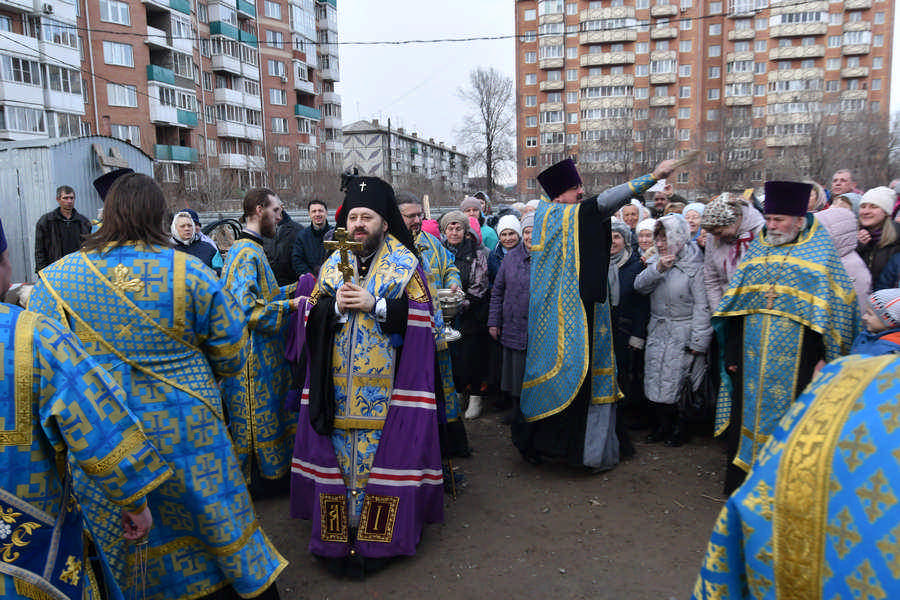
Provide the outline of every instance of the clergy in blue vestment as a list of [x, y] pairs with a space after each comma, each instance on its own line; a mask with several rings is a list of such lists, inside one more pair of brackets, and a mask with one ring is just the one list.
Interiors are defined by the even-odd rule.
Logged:
[[532, 238], [528, 338], [525, 372], [519, 412], [512, 428], [513, 441], [526, 460], [536, 463], [545, 458], [561, 459], [571, 465], [600, 470], [611, 468], [619, 461], [619, 444], [616, 434], [616, 403], [620, 395], [617, 387], [607, 294], [607, 285], [611, 237], [610, 217], [633, 197], [646, 191], [659, 179], [667, 177], [676, 165], [672, 160], [662, 161], [653, 172], [583, 201], [582, 181], [572, 159], [567, 159], [544, 170], [538, 178], [546, 193], [536, 209]]
[[225, 287], [233, 296], [246, 316], [250, 334], [248, 361], [240, 373], [225, 380], [223, 395], [228, 413], [229, 424], [238, 457], [254, 493], [259, 489], [258, 476], [268, 480], [276, 480], [285, 476], [289, 470], [296, 415], [290, 415], [283, 405], [291, 382], [290, 368], [285, 356], [285, 345], [290, 314], [296, 307], [298, 300], [290, 300], [296, 284], [280, 287], [263, 249], [263, 237], [274, 237], [283, 210], [281, 201], [273, 191], [265, 188], [249, 190], [244, 199], [244, 227], [239, 237], [228, 252], [222, 277]]
[[793, 400], [808, 384], [817, 368], [849, 352], [860, 324], [855, 290], [826, 229], [807, 212], [811, 186], [805, 183], [770, 181], [765, 183], [765, 229], [752, 241], [712, 317], [724, 348], [723, 373], [716, 411], [715, 432], [718, 436], [731, 424], [727, 437], [730, 463], [726, 472], [725, 492], [730, 493], [739, 485], [762, 446]]
[[[199, 259], [169, 247], [163, 221], [167, 205], [160, 187], [147, 175], [132, 173], [117, 178], [104, 203], [104, 225], [88, 239], [82, 249], [44, 269], [30, 299], [29, 308], [58, 319], [73, 331], [87, 351], [118, 381], [128, 396], [128, 407], [140, 420], [145, 433], [174, 472], [172, 477], [148, 495], [155, 525], [146, 542], [146, 569], [134, 563], [134, 552], [116, 532], [117, 511], [83, 469], [73, 469], [74, 486], [92, 536], [109, 568], [110, 596], [115, 600], [135, 593], [138, 585], [147, 599], [172, 600], [243, 597], [277, 598], [274, 580], [287, 564], [260, 528], [226, 425], [216, 379], [238, 373], [246, 362], [248, 341], [243, 313], [215, 276]], [[132, 581], [136, 570], [144, 582]]]
[[890, 354], [872, 357], [853, 355], [826, 365], [802, 395], [793, 402], [758, 454], [744, 484], [729, 498], [714, 527], [693, 595], [694, 600], [782, 599], [799, 600], [900, 599], [900, 468], [900, 404], [900, 356]]
[[[57, 322], [7, 304], [0, 304], [0, 353], [4, 358], [4, 369], [0, 384], [0, 550], [5, 549], [0, 563], [0, 599], [59, 597], [79, 600], [96, 597], [96, 578], [84, 559], [83, 523], [68, 480], [58, 461], [66, 455], [90, 477], [109, 500], [121, 508], [129, 526], [118, 531], [133, 540], [146, 534], [153, 522], [145, 496], [169, 477], [172, 471], [148, 441], [137, 419], [127, 408], [125, 392], [83, 349], [77, 339]], [[0, 223], [0, 298], [7, 292], [10, 271], [4, 232]]]

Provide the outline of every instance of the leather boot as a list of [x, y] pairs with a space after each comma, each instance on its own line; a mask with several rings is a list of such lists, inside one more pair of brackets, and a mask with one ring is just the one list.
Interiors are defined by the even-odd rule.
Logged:
[[671, 430], [665, 442], [665, 446], [670, 447], [679, 447], [683, 445], [685, 435], [684, 428], [684, 424], [681, 413], [678, 408], [677, 404], [669, 405], [670, 417], [672, 424]]
[[475, 394], [469, 396], [469, 401], [467, 409], [464, 415], [464, 419], [470, 420], [477, 419], [481, 415], [482, 405], [482, 399], [480, 395], [473, 395]]
[[667, 405], [655, 402], [651, 402], [655, 414], [656, 424], [649, 435], [645, 439], [646, 442], [651, 443], [661, 442], [667, 439], [671, 428], [670, 420], [667, 409]]

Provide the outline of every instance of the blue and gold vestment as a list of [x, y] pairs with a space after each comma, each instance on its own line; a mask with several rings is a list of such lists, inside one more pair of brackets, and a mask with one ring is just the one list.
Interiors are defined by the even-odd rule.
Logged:
[[453, 378], [451, 355], [441, 334], [444, 327], [443, 315], [437, 298], [436, 289], [449, 288], [454, 284], [462, 289], [459, 271], [455, 264], [453, 255], [437, 238], [422, 230], [416, 238], [416, 246], [422, 258], [422, 265], [428, 279], [429, 289], [434, 305], [435, 332], [437, 356], [444, 396], [446, 422], [459, 421], [459, 401]]
[[868, 357], [853, 355], [828, 364], [790, 408], [761, 452], [745, 482], [729, 499], [716, 522], [693, 596], [695, 600], [773, 599], [780, 598], [794, 600], [883, 599], [900, 597], [900, 407], [900, 358], [895, 355]]
[[[859, 326], [858, 306], [853, 285], [846, 273], [827, 231], [817, 220], [808, 218], [808, 226], [794, 243], [772, 246], [763, 235], [757, 237], [749, 248], [733, 277], [714, 316], [714, 321], [733, 316], [743, 318], [742, 400], [743, 404], [740, 445], [734, 464], [746, 471], [797, 393], [804, 332], [807, 328], [822, 336], [826, 361], [831, 361], [849, 352]], [[715, 433], [720, 435], [728, 425], [731, 407], [731, 391], [727, 384], [731, 380], [723, 375], [716, 411]]]
[[245, 473], [250, 474], [251, 455], [259, 467], [260, 474], [267, 479], [277, 479], [289, 472], [293, 437], [296, 427], [295, 419], [285, 410], [284, 403], [291, 381], [290, 367], [285, 357], [285, 345], [290, 314], [289, 299], [296, 284], [280, 288], [260, 243], [254, 239], [243, 237], [233, 244], [226, 258], [222, 279], [226, 289], [230, 291], [246, 315], [250, 332], [250, 350], [246, 365], [237, 376], [228, 378], [223, 386], [223, 396], [229, 413], [229, 425], [237, 453]]
[[[48, 516], [51, 523], [61, 508], [63, 490], [56, 463], [68, 456], [113, 504], [134, 511], [145, 504], [144, 496], [172, 475], [170, 468], [148, 441], [135, 416], [127, 408], [125, 392], [83, 349], [76, 338], [54, 321], [10, 305], [0, 303], [0, 351], [5, 361], [0, 385], [0, 465], [0, 489], [15, 497], [12, 505], [0, 500], [0, 598], [10, 599], [52, 590], [69, 593], [63, 586], [83, 587], [85, 574], [79, 525], [73, 534], [40, 548], [29, 547], [38, 534], [48, 534], [47, 526], [32, 517], [34, 513]], [[58, 565], [52, 578], [33, 574], [34, 555], [49, 552]], [[87, 585], [92, 598], [100, 597]]]
[[[240, 594], [249, 597], [267, 588], [287, 564], [269, 541], [258, 522], [224, 419], [216, 378], [238, 374], [246, 362], [248, 341], [243, 313], [212, 271], [196, 257], [161, 246], [125, 245], [98, 252], [72, 254], [41, 271], [41, 279], [31, 295], [30, 305], [35, 311], [57, 317], [71, 328], [87, 350], [126, 390], [130, 409], [141, 419], [143, 430], [172, 469], [175, 475], [148, 496], [155, 524], [149, 535], [146, 598], [180, 600], [206, 595], [229, 584]], [[116, 509], [80, 469], [74, 470], [74, 484], [90, 530], [117, 584], [127, 586], [132, 569], [133, 552], [120, 536]], [[112, 596], [120, 599], [123, 593], [113, 585]]]

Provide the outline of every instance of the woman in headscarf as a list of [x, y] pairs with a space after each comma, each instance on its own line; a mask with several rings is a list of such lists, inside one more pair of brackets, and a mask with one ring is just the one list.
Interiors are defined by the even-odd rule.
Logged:
[[812, 186], [808, 208], [808, 212], [813, 213], [821, 211], [828, 207], [828, 198], [824, 189], [821, 185], [811, 180], [804, 180], [803, 182]]
[[648, 218], [639, 222], [636, 228], [635, 233], [639, 250], [639, 257], [645, 266], [651, 258], [656, 255], [656, 249], [653, 238], [656, 222], [654, 218]]
[[686, 205], [682, 213], [689, 225], [692, 241], [697, 242], [701, 249], [704, 245], [701, 241], [704, 232], [701, 229], [701, 224], [702, 218], [705, 208], [704, 204], [697, 202], [693, 202]]
[[[634, 236], [630, 227], [624, 222], [613, 220], [612, 229], [608, 287], [611, 312], [612, 333], [619, 386], [625, 393], [624, 408], [635, 414], [641, 423], [649, 423], [646, 400], [643, 391], [644, 361], [644, 349], [650, 309], [649, 300], [646, 296], [635, 291], [634, 284], [637, 275], [645, 268], [634, 245]], [[617, 429], [621, 420], [617, 418]]]
[[190, 212], [182, 211], [174, 216], [170, 229], [174, 248], [192, 255], [198, 258], [209, 267], [215, 270], [216, 274], [220, 276], [223, 265], [223, 259], [217, 248], [202, 239], [199, 228], [195, 224]]
[[703, 257], [697, 246], [691, 243], [689, 225], [681, 214], [670, 214], [661, 218], [655, 227], [654, 238], [658, 253], [635, 279], [635, 290], [650, 296], [650, 319], [645, 354], [645, 371], [644, 392], [653, 404], [657, 418], [657, 425], [647, 438], [648, 442], [665, 441], [667, 446], [680, 446], [683, 442], [683, 425], [678, 410], [679, 394], [683, 385], [690, 385], [696, 390], [705, 374], [705, 355], [713, 334], [703, 280]]
[[454, 320], [454, 326], [463, 335], [460, 340], [450, 345], [455, 386], [459, 392], [469, 392], [469, 404], [464, 416], [468, 419], [480, 417], [482, 402], [482, 388], [485, 380], [490, 340], [487, 330], [487, 321], [489, 306], [489, 293], [487, 259], [487, 250], [479, 243], [471, 232], [469, 219], [462, 211], [453, 210], [444, 215], [439, 222], [445, 239], [444, 245], [455, 257], [454, 262], [459, 271], [465, 297]]
[[639, 200], [632, 198], [630, 203], [625, 205], [617, 212], [615, 216], [629, 227], [633, 233], [636, 227], [639, 222], [650, 217], [650, 212]]

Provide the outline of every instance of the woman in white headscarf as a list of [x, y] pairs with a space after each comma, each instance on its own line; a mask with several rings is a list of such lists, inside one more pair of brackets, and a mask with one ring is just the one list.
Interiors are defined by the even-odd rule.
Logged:
[[648, 264], [651, 258], [656, 256], [656, 248], [653, 239], [654, 232], [656, 224], [656, 219], [648, 218], [639, 222], [635, 230], [640, 257], [644, 265]]
[[644, 388], [646, 396], [653, 403], [658, 423], [646, 440], [650, 442], [665, 441], [667, 446], [680, 446], [683, 442], [683, 428], [678, 412], [679, 393], [686, 380], [696, 389], [702, 381], [705, 371], [705, 356], [713, 333], [703, 279], [703, 256], [696, 244], [690, 242], [691, 235], [688, 223], [681, 214], [668, 214], [656, 223], [654, 239], [658, 253], [635, 280], [635, 290], [650, 296], [650, 318], [645, 353], [645, 367]]

